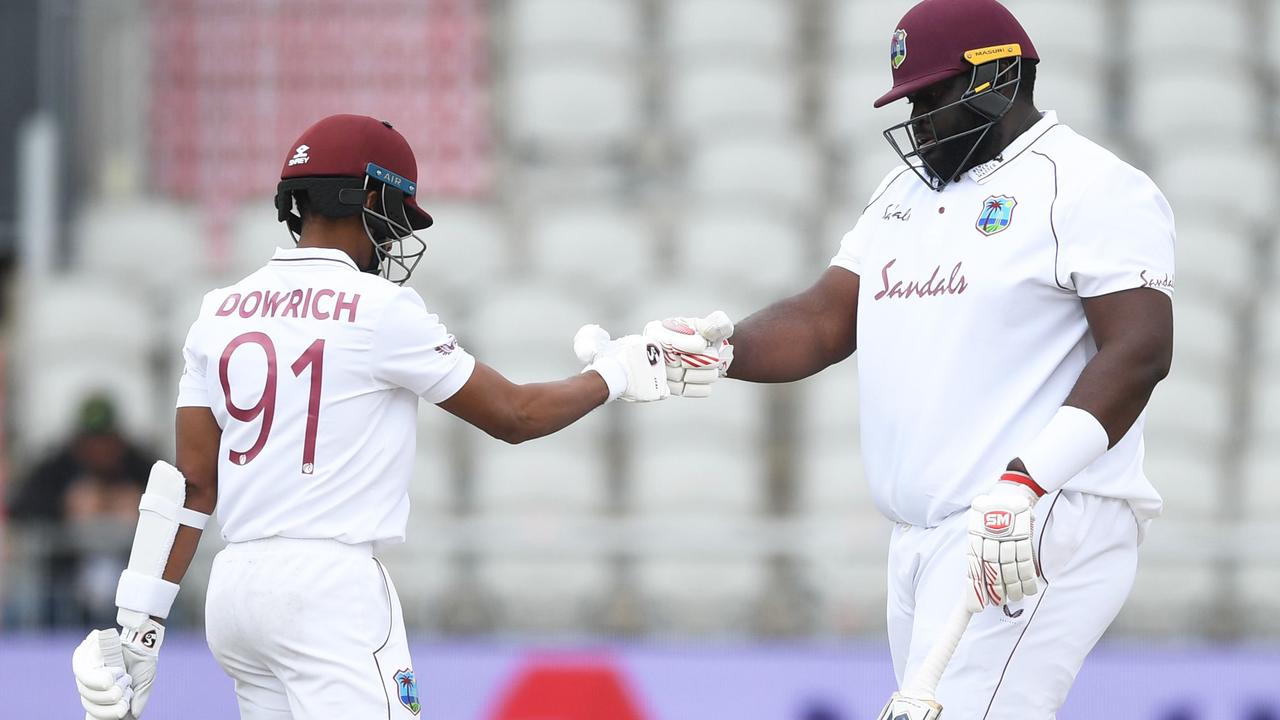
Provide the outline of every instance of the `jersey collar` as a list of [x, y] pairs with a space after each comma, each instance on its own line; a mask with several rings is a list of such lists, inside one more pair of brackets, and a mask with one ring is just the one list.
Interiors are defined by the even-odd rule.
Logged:
[[353, 270], [359, 271], [358, 267], [350, 256], [343, 251], [330, 248], [310, 248], [277, 248], [271, 260], [272, 263], [299, 266], [305, 265], [310, 266], [332, 266], [336, 263], [344, 265]]
[[982, 184], [997, 170], [1005, 165], [1010, 163], [1042, 137], [1049, 129], [1058, 124], [1058, 119], [1055, 111], [1045, 111], [1038, 122], [1016, 138], [995, 158], [971, 169], [967, 174], [975, 183]]

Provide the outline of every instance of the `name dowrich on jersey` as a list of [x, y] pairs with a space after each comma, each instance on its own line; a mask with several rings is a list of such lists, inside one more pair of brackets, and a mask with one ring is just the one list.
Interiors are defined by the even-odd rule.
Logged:
[[218, 317], [237, 315], [242, 318], [289, 318], [343, 321], [346, 313], [345, 322], [356, 323], [360, 294], [354, 293], [350, 294], [328, 288], [308, 288], [289, 291], [255, 290], [246, 293], [232, 292], [223, 299], [214, 315]]

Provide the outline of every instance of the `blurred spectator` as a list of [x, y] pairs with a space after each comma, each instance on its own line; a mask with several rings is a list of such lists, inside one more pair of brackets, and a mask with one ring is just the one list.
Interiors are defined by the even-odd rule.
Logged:
[[34, 590], [35, 618], [42, 625], [114, 622], [112, 612], [115, 583], [125, 562], [138, 513], [138, 503], [155, 455], [124, 439], [118, 428], [115, 406], [108, 397], [93, 394], [82, 402], [74, 435], [30, 471], [10, 504], [11, 521], [27, 530], [34, 568], [44, 578]]
[[116, 409], [111, 400], [103, 395], [91, 395], [81, 405], [75, 435], [34, 468], [20, 485], [10, 509], [13, 520], [79, 521], [110, 517], [136, 522], [138, 501], [154, 459], [154, 455], [134, 445], [121, 436], [116, 423]]

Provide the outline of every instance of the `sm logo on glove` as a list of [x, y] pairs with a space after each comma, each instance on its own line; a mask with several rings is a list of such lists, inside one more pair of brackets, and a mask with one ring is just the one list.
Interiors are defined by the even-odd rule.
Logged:
[[1011, 531], [1013, 523], [1013, 517], [1012, 513], [1002, 510], [985, 512], [984, 517], [984, 526], [987, 531], [994, 535], [1001, 535], [1006, 534]]

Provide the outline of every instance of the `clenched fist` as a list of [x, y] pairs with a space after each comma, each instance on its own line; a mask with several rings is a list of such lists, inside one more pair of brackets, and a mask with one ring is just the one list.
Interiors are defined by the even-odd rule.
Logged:
[[[1034, 508], [1039, 497], [1029, 486], [1015, 481], [1001, 480], [987, 493], [974, 499], [969, 512], [968, 576], [972, 584], [971, 592], [967, 593], [969, 610], [977, 612], [991, 605], [999, 606], [1038, 593], [1038, 567], [1033, 546], [1034, 526]], [[1006, 478], [1016, 474], [1007, 473]]]
[[583, 372], [594, 371], [601, 375], [609, 390], [609, 400], [619, 399], [630, 402], [650, 402], [664, 399], [671, 395], [665, 380], [661, 351], [655, 342], [639, 335], [631, 335], [611, 340], [609, 333], [597, 325], [585, 325], [575, 334], [574, 351], [580, 361], [588, 364]]
[[703, 318], [679, 317], [651, 321], [644, 328], [644, 336], [656, 342], [662, 348], [668, 383], [672, 395], [688, 397], [706, 397], [710, 395], [712, 384], [725, 375], [733, 358], [733, 347], [728, 341], [734, 330], [733, 323], [723, 311], [716, 311]]

